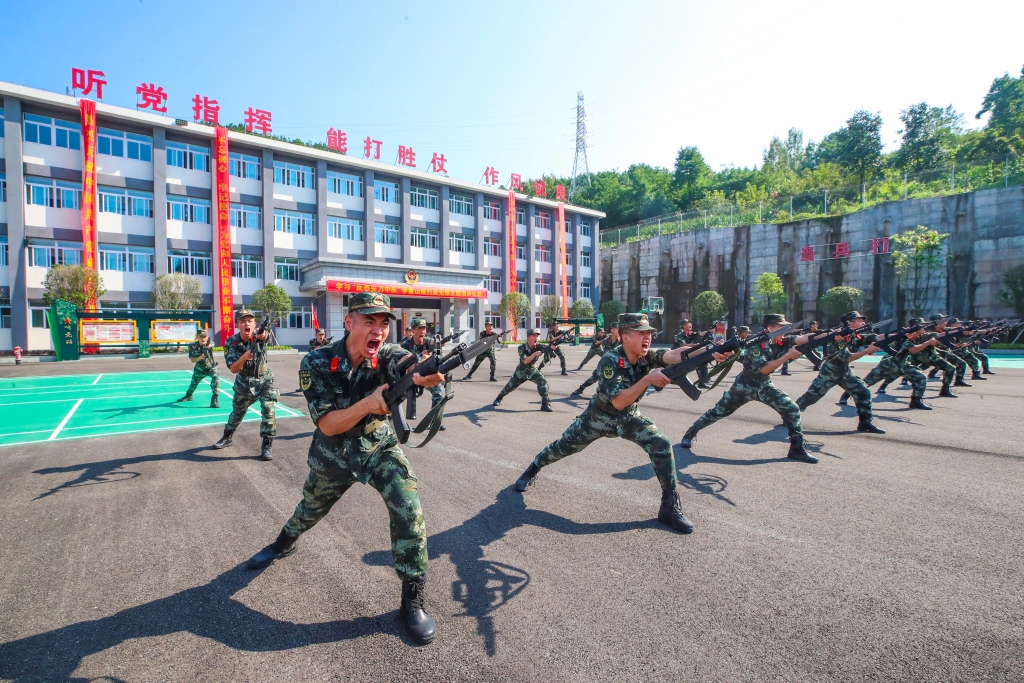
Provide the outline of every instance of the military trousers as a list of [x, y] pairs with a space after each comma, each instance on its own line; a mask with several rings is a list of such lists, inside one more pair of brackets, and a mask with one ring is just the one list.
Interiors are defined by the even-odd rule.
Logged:
[[942, 356], [937, 354], [932, 358], [921, 362], [917, 367], [921, 370], [925, 370], [932, 367], [943, 373], [943, 377], [942, 384], [948, 386], [953, 382], [956, 371], [956, 366], [949, 362]]
[[257, 381], [250, 385], [243, 382], [236, 381], [233, 386], [232, 410], [225, 428], [230, 431], [235, 431], [243, 419], [247, 410], [259, 400], [261, 407], [261, 414], [260, 437], [276, 437], [276, 404], [279, 394], [274, 385], [273, 376], [262, 381]]
[[[418, 494], [418, 483], [409, 463], [396, 443], [389, 446], [383, 446], [367, 482], [380, 494], [388, 510], [390, 521], [390, 533], [395, 569], [401, 579], [410, 579], [425, 575], [428, 565], [427, 540], [423, 515]], [[283, 529], [289, 536], [298, 537], [327, 515], [333, 506], [358, 479], [348, 468], [340, 465], [318, 472], [311, 469], [303, 487], [302, 498], [291, 517]]]
[[676, 468], [670, 440], [652, 421], [644, 417], [636, 410], [624, 414], [607, 412], [599, 408], [593, 402], [570, 425], [559, 439], [546, 446], [534, 459], [536, 467], [544, 467], [583, 450], [590, 444], [600, 438], [623, 438], [639, 445], [648, 455], [663, 490], [674, 490], [677, 484]]
[[889, 383], [900, 377], [904, 378], [913, 386], [913, 395], [923, 399], [927, 385], [927, 376], [915, 367], [905, 362], [901, 364], [888, 357], [880, 362], [863, 380], [866, 386], [870, 387], [879, 382]]
[[982, 369], [986, 373], [990, 371], [989, 362], [989, 356], [981, 351], [973, 351], [974, 355], [978, 358], [981, 365]]
[[599, 378], [597, 369], [595, 369], [589, 378], [582, 383], [579, 389], [581, 391], [594, 384], [598, 382]]
[[589, 362], [591, 358], [595, 357], [599, 357], [603, 356], [604, 352], [603, 348], [597, 347], [592, 347], [588, 351], [584, 359], [581, 363], [577, 370], [581, 369]]
[[981, 364], [977, 356], [969, 349], [965, 348], [957, 351], [955, 355], [959, 358], [975, 373], [979, 373], [981, 370]]
[[488, 353], [477, 356], [469, 372], [466, 376], [466, 379], [469, 379], [481, 365], [485, 359], [489, 360], [490, 370], [490, 377], [494, 378], [496, 370], [496, 355], [493, 346]]
[[500, 400], [527, 381], [534, 382], [537, 386], [538, 393], [542, 398], [546, 398], [549, 393], [549, 386], [546, 379], [539, 369], [531, 368], [524, 369], [520, 366], [514, 373], [505, 386], [499, 394], [496, 400]]
[[186, 393], [187, 396], [192, 396], [195, 391], [204, 378], [209, 377], [212, 392], [215, 397], [219, 392], [219, 376], [216, 367], [210, 368], [201, 368], [197, 366], [193, 370], [191, 381]]
[[872, 418], [871, 395], [863, 381], [853, 373], [849, 364], [832, 361], [826, 361], [822, 365], [818, 376], [812, 383], [805, 393], [797, 399], [797, 404], [802, 411], [819, 400], [832, 388], [838, 385], [843, 387], [854, 398], [858, 416], [862, 418]]
[[558, 358], [560, 363], [560, 367], [562, 372], [566, 372], [566, 359], [562, 350], [556, 347], [551, 353]]
[[747, 403], [754, 401], [759, 402], [775, 410], [781, 417], [791, 438], [802, 435], [800, 408], [785, 392], [777, 388], [767, 376], [763, 381], [741, 374], [714, 407], [705, 412], [690, 428], [694, 431], [699, 431], [728, 416]]

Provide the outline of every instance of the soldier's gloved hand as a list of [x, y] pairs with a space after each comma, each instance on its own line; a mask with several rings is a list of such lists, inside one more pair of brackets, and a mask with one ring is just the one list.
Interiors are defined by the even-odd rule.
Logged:
[[658, 388], [663, 388], [669, 385], [672, 381], [670, 378], [663, 374], [661, 368], [656, 368], [646, 375], [647, 380], [649, 385]]
[[421, 387], [430, 388], [437, 386], [443, 382], [444, 382], [444, 376], [438, 372], [431, 375], [422, 376], [418, 373], [416, 373], [413, 378], [414, 384]]
[[383, 392], [389, 388], [387, 384], [377, 387], [373, 394], [362, 399], [361, 403], [364, 403], [369, 414], [380, 415], [386, 415], [391, 414], [386, 402], [383, 397]]

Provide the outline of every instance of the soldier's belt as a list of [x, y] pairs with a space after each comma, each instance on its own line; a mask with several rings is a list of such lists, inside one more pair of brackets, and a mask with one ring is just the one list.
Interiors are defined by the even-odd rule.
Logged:
[[250, 373], [246, 372], [244, 368], [238, 373], [237, 372], [238, 376], [249, 378], [257, 378], [263, 375], [267, 369], [265, 365], [260, 367], [256, 373]]
[[760, 372], [755, 372], [744, 369], [739, 374], [744, 378], [757, 383], [763, 383], [770, 380], [770, 375], [766, 375]]
[[345, 438], [357, 438], [370, 434], [386, 423], [386, 419], [374, 419], [361, 426], [358, 425], [352, 428], [345, 433]]

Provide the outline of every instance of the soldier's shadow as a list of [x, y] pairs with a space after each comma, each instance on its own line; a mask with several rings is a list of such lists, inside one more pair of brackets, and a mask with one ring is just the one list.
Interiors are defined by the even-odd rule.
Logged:
[[[700, 457], [690, 451], [679, 446], [675, 446], [674, 451], [677, 468], [677, 476], [678, 484], [685, 489], [706, 495], [710, 495], [716, 499], [735, 507], [736, 503], [723, 494], [729, 483], [725, 478], [714, 475], [702, 474], [692, 474], [682, 471], [691, 465], [701, 462], [716, 462], [721, 459]], [[622, 480], [639, 480], [646, 481], [656, 477], [653, 467], [649, 461], [631, 468], [625, 472], [615, 473], [611, 477]], [[755, 461], [739, 461], [729, 460], [727, 464], [763, 464]]]
[[[497, 632], [493, 617], [498, 609], [518, 595], [529, 585], [531, 577], [525, 569], [485, 558], [486, 548], [519, 527], [530, 525], [569, 535], [603, 534], [657, 527], [654, 519], [625, 522], [595, 523], [577, 522], [548, 512], [527, 508], [525, 497], [510, 486], [498, 493], [496, 501], [458, 526], [428, 537], [429, 559], [447, 555], [455, 567], [457, 578], [452, 585], [452, 598], [462, 606], [462, 612], [456, 615], [473, 618], [488, 656], [495, 656], [497, 647]], [[376, 566], [393, 566], [391, 550], [368, 552], [363, 558], [365, 563]]]
[[90, 412], [99, 413], [112, 413], [104, 419], [113, 419], [123, 417], [132, 416], [154, 408], [177, 407], [177, 401], [172, 400], [153, 404], [120, 408], [96, 409]]
[[491, 406], [487, 405], [462, 411], [454, 412], [445, 411], [444, 418], [460, 417], [464, 417], [473, 425], [479, 427], [483, 427], [483, 423], [487, 421], [485, 414]]
[[24, 681], [45, 680], [86, 683], [87, 679], [72, 676], [84, 659], [133, 639], [157, 637], [183, 632], [216, 641], [236, 650], [251, 652], [266, 652], [290, 650], [317, 644], [338, 642], [377, 633], [391, 633], [404, 638], [393, 612], [375, 616], [308, 624], [298, 624], [273, 618], [234, 600], [232, 596], [249, 585], [260, 572], [246, 570], [242, 563], [227, 570], [206, 584], [140, 605], [128, 608], [104, 618], [80, 622], [35, 635], [0, 644], [0, 680]]

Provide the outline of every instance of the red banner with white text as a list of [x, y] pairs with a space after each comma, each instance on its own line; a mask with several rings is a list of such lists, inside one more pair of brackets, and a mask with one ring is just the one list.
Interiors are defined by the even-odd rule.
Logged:
[[[507, 293], [517, 292], [517, 221], [516, 195], [514, 191], [510, 189], [508, 193], [507, 230], [507, 240], [508, 244], [507, 259], [508, 284]], [[518, 340], [518, 322], [510, 318], [508, 329], [512, 331], [512, 340]]]
[[568, 262], [566, 243], [565, 206], [564, 202], [559, 201], [557, 205], [557, 212], [556, 216], [561, 258], [560, 263], [561, 305], [563, 318], [569, 318], [569, 308], [568, 299], [569, 295], [567, 270]]
[[[96, 221], [96, 159], [97, 139], [96, 102], [83, 98], [80, 103], [83, 149], [83, 187], [81, 211], [81, 222], [83, 245], [83, 266], [94, 271], [98, 269]], [[86, 311], [97, 311], [97, 303], [94, 295], [86, 304]]]
[[218, 126], [216, 130], [215, 147], [215, 164], [217, 207], [215, 234], [217, 273], [219, 285], [219, 311], [221, 322], [221, 345], [234, 331], [230, 214], [230, 194], [228, 140], [228, 129]]

